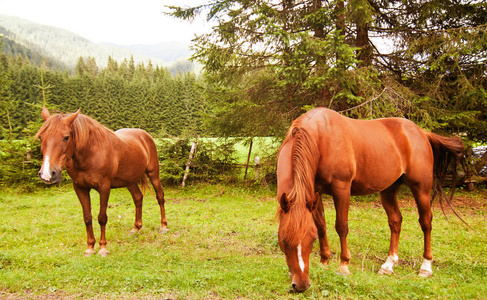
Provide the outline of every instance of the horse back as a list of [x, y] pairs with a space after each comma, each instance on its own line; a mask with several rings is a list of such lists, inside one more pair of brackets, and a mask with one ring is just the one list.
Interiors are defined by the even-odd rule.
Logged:
[[329, 109], [317, 109], [309, 114], [305, 119], [300, 121], [301, 125], [315, 138], [320, 154], [317, 173], [317, 185], [321, 185], [325, 192], [330, 192], [338, 186], [350, 186], [352, 194], [368, 194], [384, 190], [395, 182], [403, 175], [409, 176], [415, 180], [423, 180], [426, 173], [429, 181], [432, 175], [433, 159], [431, 147], [427, 138], [421, 129], [411, 121], [400, 118], [390, 118], [371, 120], [358, 120], [347, 118]]
[[157, 160], [157, 152], [155, 143], [153, 139], [150, 134], [145, 131], [141, 129], [131, 128], [118, 129], [120, 130], [115, 131], [115, 135], [119, 138], [124, 145], [123, 149], [127, 152], [123, 154], [129, 157], [125, 158], [131, 160], [130, 157], [138, 157], [143, 156], [148, 163], [153, 160]]

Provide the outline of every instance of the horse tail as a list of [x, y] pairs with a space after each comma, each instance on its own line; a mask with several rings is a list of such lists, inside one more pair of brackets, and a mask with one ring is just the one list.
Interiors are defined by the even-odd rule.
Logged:
[[[440, 205], [444, 214], [443, 204], [443, 200], [445, 200], [456, 216], [464, 223], [468, 226], [468, 224], [456, 213], [451, 204], [458, 180], [457, 167], [459, 163], [465, 168], [465, 150], [464, 145], [460, 138], [456, 137], [445, 137], [427, 131], [423, 131], [427, 137], [432, 148], [434, 159], [434, 163], [433, 167], [434, 171], [434, 189], [432, 199], [433, 200], [438, 196], [440, 200]], [[448, 170], [450, 169], [453, 175], [452, 180], [449, 199], [446, 195], [443, 190], [442, 186], [446, 178]]]
[[142, 194], [145, 196], [145, 193], [148, 189], [152, 194], [152, 189], [151, 191], [148, 178], [146, 174], [144, 174], [140, 180], [140, 185]]
[[[446, 177], [448, 170], [451, 165], [452, 169], [454, 183], [456, 184], [457, 171], [456, 167], [459, 162], [463, 162], [465, 153], [464, 146], [463, 142], [457, 137], [444, 137], [430, 132], [424, 131], [429, 141], [433, 151], [434, 159], [434, 177], [438, 180], [438, 184], [442, 184]], [[453, 189], [455, 186], [453, 184]]]

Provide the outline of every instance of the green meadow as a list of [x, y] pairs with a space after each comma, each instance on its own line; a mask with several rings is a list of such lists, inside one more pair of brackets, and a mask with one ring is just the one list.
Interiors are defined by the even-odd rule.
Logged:
[[[434, 253], [433, 277], [425, 279], [416, 276], [422, 261], [423, 239], [414, 202], [405, 190], [400, 196], [404, 220], [401, 236], [399, 264], [391, 276], [378, 275], [377, 271], [387, 255], [389, 234], [386, 216], [377, 197], [353, 198], [350, 213], [350, 231], [348, 238], [352, 259], [350, 267], [352, 276], [338, 276], [339, 252], [338, 237], [333, 227], [335, 213], [330, 197], [324, 198], [330, 245], [334, 254], [328, 268], [320, 266], [317, 241], [311, 257], [310, 272], [312, 287], [302, 294], [292, 292], [285, 259], [278, 246], [276, 212], [277, 205], [274, 188], [260, 189], [218, 185], [198, 185], [181, 188], [166, 188], [166, 209], [170, 232], [159, 235], [160, 216], [155, 198], [151, 193], [146, 193], [143, 212], [144, 228], [134, 235], [128, 234], [134, 223], [134, 208], [129, 192], [124, 189], [112, 190], [108, 211], [107, 233], [109, 256], [104, 258], [98, 256], [84, 257], [86, 234], [79, 203], [72, 188], [67, 185], [62, 187], [48, 187], [29, 194], [6, 188], [0, 190], [0, 298], [12, 299], [275, 299], [483, 299], [487, 293], [487, 244], [486, 191], [482, 190], [473, 193], [459, 192], [455, 205], [456, 210], [473, 229], [469, 229], [446, 208], [444, 216], [438, 204], [434, 204], [433, 238], [432, 245]], [[92, 200], [94, 220], [98, 212], [98, 195], [93, 191]], [[99, 225], [94, 221], [95, 235], [99, 239]]]

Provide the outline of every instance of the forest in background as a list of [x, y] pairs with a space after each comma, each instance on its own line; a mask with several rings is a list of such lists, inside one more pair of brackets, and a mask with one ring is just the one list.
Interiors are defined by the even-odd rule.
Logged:
[[82, 113], [89, 115], [113, 130], [130, 127], [143, 128], [156, 137], [166, 134], [180, 137], [184, 132], [197, 134], [202, 132], [201, 117], [205, 110], [203, 94], [205, 84], [193, 73], [189, 72], [172, 76], [166, 68], [151, 65], [135, 64], [133, 59], [119, 63], [111, 59], [106, 67], [99, 69], [93, 58], [80, 58], [75, 68], [74, 75], [70, 75], [67, 71], [50, 70], [45, 66], [33, 66], [29, 60], [20, 56], [14, 57], [0, 54], [1, 67], [8, 76], [8, 87], [3, 90], [3, 102], [1, 108], [3, 112], [0, 117], [1, 127], [1, 138], [6, 139], [19, 139], [31, 137], [35, 132], [36, 128], [30, 128], [30, 124], [38, 124], [41, 120], [39, 112], [44, 105], [51, 110], [67, 113], [81, 109]]
[[[82, 111], [114, 130], [124, 127], [141, 127], [156, 137], [244, 137], [248, 139], [264, 136], [282, 138], [292, 120], [311, 108], [319, 106], [328, 107], [352, 118], [406, 117], [421, 127], [441, 134], [461, 136], [467, 146], [486, 144], [487, 137], [487, 3], [475, 0], [448, 1], [426, 0], [416, 2], [360, 0], [341, 1], [291, 0], [254, 2], [246, 0], [220, 0], [196, 7], [171, 7], [173, 16], [186, 20], [202, 16], [217, 23], [212, 32], [195, 38], [193, 59], [204, 67], [200, 75], [191, 72], [172, 74], [165, 67], [135, 62], [133, 58], [119, 62], [112, 58], [102, 67], [91, 57], [80, 57], [73, 72], [52, 69], [44, 60], [37, 66], [23, 56], [2, 55], [0, 66], [0, 127], [2, 139], [27, 139], [34, 134], [40, 123], [39, 111], [43, 105], [64, 112]], [[388, 48], [380, 47], [380, 42], [388, 42]]]
[[[161, 166], [160, 175], [165, 184], [180, 184], [192, 142], [198, 137], [198, 155], [192, 160], [191, 173], [186, 184], [203, 181], [220, 182], [235, 182], [239, 176], [240, 168], [236, 160], [237, 155], [234, 146], [241, 139], [233, 139], [229, 141], [218, 141], [201, 138], [213, 136], [211, 129], [206, 127], [204, 119], [210, 117], [206, 99], [207, 86], [203, 76], [198, 76], [193, 72], [179, 73], [173, 76], [167, 68], [142, 63], [136, 64], [132, 58], [119, 63], [110, 58], [107, 66], [100, 68], [92, 57], [84, 58], [80, 57], [76, 66], [72, 72], [50, 69], [47, 60], [43, 59], [39, 66], [19, 54], [15, 57], [0, 53], [0, 171], [0, 186], [9, 186], [13, 184], [20, 184], [22, 189], [31, 190], [44, 184], [36, 176], [42, 160], [38, 141], [32, 139], [43, 122], [40, 113], [43, 106], [47, 107], [52, 113], [72, 113], [79, 109], [112, 130], [123, 128], [142, 128], [147, 131], [156, 139]], [[274, 165], [266, 161], [266, 166], [270, 171], [263, 172], [263, 176], [273, 172]], [[273, 153], [274, 148], [268, 151]]]

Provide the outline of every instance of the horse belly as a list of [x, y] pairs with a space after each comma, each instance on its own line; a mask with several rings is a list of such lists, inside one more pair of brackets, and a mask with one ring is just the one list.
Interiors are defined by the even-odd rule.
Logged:
[[375, 193], [382, 191], [386, 189], [396, 182], [403, 174], [403, 172], [399, 164], [386, 164], [382, 165], [378, 165], [365, 167], [364, 170], [357, 170], [356, 177], [352, 180], [351, 187], [351, 191], [352, 195], [365, 195]]
[[113, 177], [111, 184], [113, 188], [125, 187], [131, 184], [136, 183], [142, 178], [147, 170], [149, 162], [149, 155], [147, 147], [147, 142], [145, 139], [148, 134], [142, 130], [134, 129], [122, 129], [115, 132], [121, 138], [124, 143], [123, 151], [119, 152], [117, 170]]
[[126, 187], [137, 182], [138, 182], [138, 180], [134, 182], [135, 181], [123, 180], [118, 178], [114, 178], [111, 182], [111, 188], [113, 189]]
[[371, 185], [370, 183], [352, 182], [351, 189], [351, 195], [357, 196], [364, 195], [374, 194], [375, 193], [380, 192], [386, 189], [396, 182], [400, 177], [400, 176], [395, 179], [397, 180], [384, 182], [383, 184]]
[[112, 177], [111, 184], [112, 188], [116, 188], [125, 187], [134, 183], [137, 183], [144, 175], [147, 168], [147, 161], [142, 157], [139, 159], [128, 159], [122, 160], [118, 167], [117, 173]]

